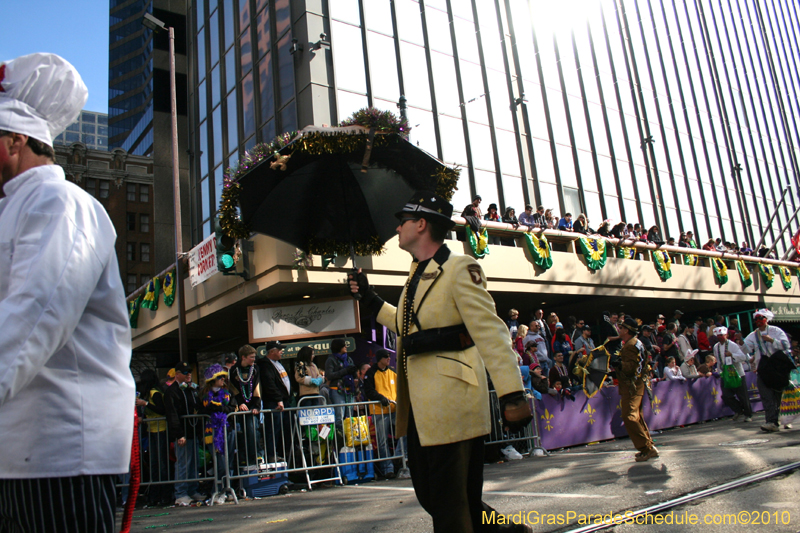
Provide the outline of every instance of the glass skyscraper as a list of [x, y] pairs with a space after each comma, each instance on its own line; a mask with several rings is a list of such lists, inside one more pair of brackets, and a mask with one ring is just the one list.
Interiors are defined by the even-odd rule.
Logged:
[[[401, 94], [407, 98], [412, 142], [464, 171], [453, 202], [458, 211], [479, 193], [486, 205], [512, 206], [520, 213], [525, 204], [542, 205], [560, 214], [585, 212], [594, 229], [605, 219], [660, 226], [663, 235], [677, 238], [681, 231], [693, 230], [699, 245], [712, 237], [753, 246], [764, 232], [769, 246], [800, 204], [798, 110], [800, 47], [800, 14], [795, 3], [774, 1], [584, 0], [329, 0], [312, 12], [310, 3], [285, 0], [198, 0], [190, 10], [190, 141], [193, 153], [193, 238], [196, 242], [209, 234], [222, 187], [223, 172], [247, 150], [279, 133], [308, 125], [335, 124], [365, 105], [396, 111]], [[790, 245], [788, 232], [778, 244], [779, 255]]]

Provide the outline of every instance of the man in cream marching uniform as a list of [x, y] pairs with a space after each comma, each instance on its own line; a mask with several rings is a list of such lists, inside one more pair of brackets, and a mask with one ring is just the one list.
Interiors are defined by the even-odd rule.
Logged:
[[364, 274], [351, 275], [351, 292], [360, 294], [364, 312], [377, 311], [379, 321], [398, 334], [397, 436], [408, 435], [409, 465], [417, 498], [433, 519], [434, 530], [438, 533], [484, 531], [531, 531], [527, 525], [500, 526], [484, 522], [483, 516], [492, 516], [493, 510], [481, 501], [483, 477], [483, 440], [490, 431], [489, 399], [486, 375], [489, 371], [500, 401], [506, 426], [513, 431], [531, 422], [532, 417], [522, 386], [515, 355], [505, 323], [497, 316], [494, 301], [486, 289], [486, 276], [473, 258], [451, 252], [443, 243], [445, 234], [453, 228], [451, 203], [429, 191], [416, 192], [397, 217], [400, 248], [412, 254], [414, 262], [398, 308], [382, 301], [370, 286]]
[[0, 64], [0, 175], [4, 199], [0, 200], [0, 435], [4, 436], [0, 464], [0, 531], [50, 532], [81, 531], [114, 531], [115, 475], [129, 471], [133, 427], [134, 383], [130, 370], [131, 338], [127, 309], [115, 251], [116, 232], [103, 206], [78, 187], [66, 181], [62, 168], [54, 164], [52, 140], [76, 119], [87, 98], [88, 91], [74, 67], [54, 54], [31, 54]]

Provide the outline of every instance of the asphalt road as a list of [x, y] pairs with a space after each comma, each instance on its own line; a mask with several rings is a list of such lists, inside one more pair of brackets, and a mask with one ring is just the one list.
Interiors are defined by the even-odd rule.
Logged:
[[[592, 521], [599, 515], [619, 515], [746, 476], [800, 460], [800, 428], [767, 434], [758, 430], [764, 415], [757, 415], [752, 423], [735, 423], [727, 419], [666, 431], [654, 436], [661, 456], [646, 463], [635, 463], [631, 441], [624, 439], [552, 452], [550, 456], [485, 466], [484, 500], [502, 514], [527, 518], [535, 531], [568, 531], [579, 527], [580, 514]], [[389, 480], [344, 487], [316, 488], [311, 492], [294, 491], [287, 495], [210, 507], [137, 509], [132, 531], [184, 532], [189, 531], [228, 532], [343, 532], [431, 532], [432, 522], [416, 501], [410, 480]], [[746, 531], [769, 532], [800, 532], [800, 471], [674, 508], [671, 524], [650, 525], [623, 524], [605, 531], [628, 532], [639, 530], [650, 532], [701, 531], [705, 533]], [[738, 522], [713, 525], [714, 520], [723, 521], [723, 515], [738, 515], [746, 511], [748, 524]], [[692, 524], [688, 515], [696, 515], [699, 522]]]

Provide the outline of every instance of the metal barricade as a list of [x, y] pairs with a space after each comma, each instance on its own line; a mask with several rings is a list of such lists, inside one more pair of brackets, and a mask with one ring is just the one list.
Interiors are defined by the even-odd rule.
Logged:
[[[486, 445], [499, 444], [510, 444], [521, 443], [524, 451], [519, 452], [523, 455], [549, 455], [549, 453], [542, 445], [539, 433], [535, 401], [530, 395], [528, 400], [533, 417], [532, 423], [528, 425], [520, 431], [512, 432], [508, 432], [504, 430], [503, 425], [502, 413], [496, 391], [490, 389], [490, 402], [491, 430], [490, 434], [485, 442]], [[541, 454], [536, 452], [536, 450], [541, 450]], [[527, 389], [525, 393], [531, 393]]]
[[[191, 484], [210, 481], [218, 484], [217, 465], [217, 458], [213, 448], [213, 443], [207, 443], [205, 438], [205, 427], [209, 417], [205, 415], [191, 415], [181, 417], [184, 428], [184, 435], [193, 437], [186, 440], [186, 444], [182, 448], [175, 442], [175, 462], [170, 456], [170, 444], [176, 440], [170, 434], [168, 422], [165, 417], [140, 419], [139, 444], [141, 476], [140, 490], [156, 491], [160, 490], [161, 497], [152, 499], [174, 501], [174, 485], [179, 482]], [[126, 490], [129, 485], [129, 475], [123, 475], [117, 487]], [[179, 480], [175, 479], [181, 467], [187, 473]]]
[[[309, 491], [315, 483], [332, 482], [345, 484], [352, 480], [374, 478], [376, 466], [386, 474], [395, 459], [402, 462], [401, 472], [407, 472], [404, 439], [395, 439], [397, 418], [378, 402], [358, 402], [328, 405], [322, 396], [301, 398], [299, 406], [280, 410], [264, 410], [256, 414], [247, 411], [228, 414], [229, 426], [235, 430], [226, 432], [224, 464], [229, 465], [228, 474], [223, 481], [227, 493], [234, 495], [234, 500], [245, 493], [268, 495], [278, 493], [289, 484], [288, 474], [303, 473]], [[232, 489], [237, 482], [240, 486], [238, 493]]]

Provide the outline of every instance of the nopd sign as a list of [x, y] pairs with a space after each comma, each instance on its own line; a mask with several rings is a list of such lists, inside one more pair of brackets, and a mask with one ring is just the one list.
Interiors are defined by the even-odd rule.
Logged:
[[189, 252], [189, 274], [193, 288], [218, 272], [215, 244], [215, 236], [211, 235], [204, 240]]
[[334, 408], [330, 407], [316, 407], [318, 408], [300, 409], [298, 411], [299, 421], [301, 426], [305, 426], [322, 424], [333, 423], [335, 422], [335, 415]]
[[332, 336], [360, 332], [360, 321], [357, 301], [350, 297], [315, 300], [292, 303], [255, 306], [248, 307], [249, 338], [251, 343], [265, 342], [271, 340], [290, 340]]

